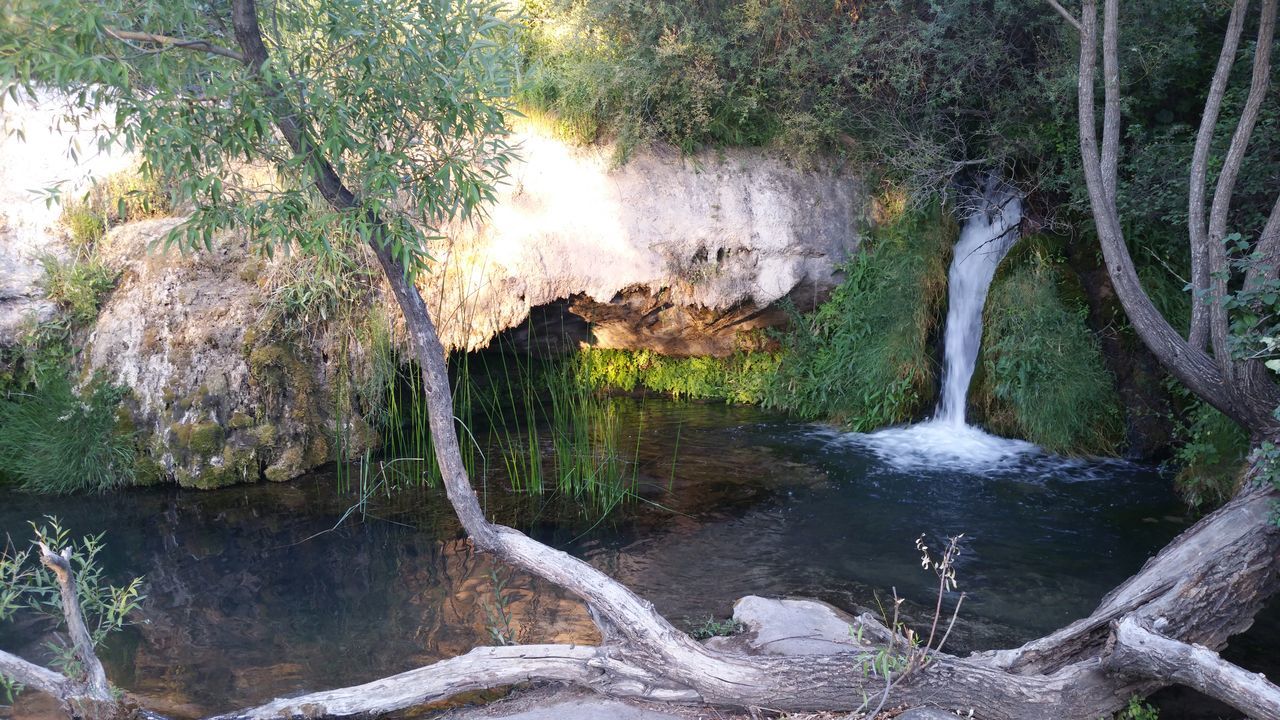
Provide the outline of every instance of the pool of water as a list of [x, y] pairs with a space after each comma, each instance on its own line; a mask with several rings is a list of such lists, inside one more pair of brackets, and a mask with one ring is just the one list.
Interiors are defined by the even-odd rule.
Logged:
[[[755, 409], [618, 397], [619, 410], [639, 450], [640, 499], [602, 519], [584, 515], [554, 497], [516, 499], [501, 491], [501, 473], [490, 471], [478, 483], [490, 515], [589, 561], [626, 583], [678, 624], [729, 615], [733, 601], [746, 594], [813, 596], [854, 611], [876, 607], [895, 592], [908, 599], [909, 620], [926, 622], [936, 580], [920, 566], [914, 542], [923, 533], [935, 548], [945, 536], [965, 533], [957, 574], [966, 598], [949, 648], [957, 652], [1015, 645], [1087, 614], [1100, 598], [1188, 524], [1166, 478], [1153, 468], [1114, 461], [1061, 461], [1029, 453], [993, 468], [891, 463], [864, 438], [779, 418]], [[440, 492], [422, 488], [369, 498], [365, 514], [347, 514], [356, 498], [328, 472], [287, 483], [244, 486], [204, 492], [153, 487], [94, 497], [49, 498], [0, 491], [0, 530], [19, 544], [31, 535], [27, 522], [54, 513], [77, 534], [105, 533], [107, 569], [113, 577], [145, 576], [147, 597], [134, 625], [113, 640], [105, 655], [113, 681], [144, 697], [153, 708], [184, 718], [225, 711], [280, 695], [364, 681], [457, 654], [504, 632], [523, 642], [591, 642], [597, 638], [581, 604], [556, 589], [472, 554]], [[43, 627], [31, 621], [0, 626], [0, 646], [40, 659]], [[1265, 641], [1240, 644], [1253, 666], [1265, 670]], [[1280, 637], [1266, 617], [1259, 632]]]

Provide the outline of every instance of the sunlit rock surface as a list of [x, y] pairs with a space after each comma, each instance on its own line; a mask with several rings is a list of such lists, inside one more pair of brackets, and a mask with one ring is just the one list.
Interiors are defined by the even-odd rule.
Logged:
[[[57, 220], [61, 209], [57, 204], [49, 204], [35, 192], [57, 186], [65, 196], [74, 197], [86, 187], [89, 175], [103, 175], [126, 167], [131, 160], [122, 152], [101, 152], [77, 134], [61, 130], [57, 103], [46, 97], [35, 103], [6, 102], [0, 113], [0, 347], [14, 344], [29, 323], [48, 319], [55, 309], [44, 297], [39, 282], [43, 274], [40, 259], [45, 254], [61, 255], [65, 253]], [[76, 148], [75, 160], [67, 153], [70, 148]]]
[[869, 196], [856, 176], [831, 168], [799, 169], [780, 157], [758, 150], [709, 151], [689, 158], [661, 149], [640, 153], [618, 167], [611, 146], [571, 147], [529, 127], [516, 133], [521, 157], [485, 222], [455, 229], [452, 243], [438, 252], [439, 268], [423, 282], [447, 339], [458, 346], [481, 347], [497, 332], [523, 321], [531, 308], [569, 297], [572, 310], [589, 320], [597, 343], [604, 347], [651, 348], [671, 354], [723, 354], [734, 350], [737, 333], [781, 321], [768, 307], [789, 295], [803, 308], [831, 289], [836, 266], [857, 248], [869, 213]]
[[133, 390], [128, 402], [134, 425], [142, 432], [150, 458], [140, 470], [140, 481], [173, 479], [183, 486], [212, 487], [262, 478], [285, 481], [333, 458], [335, 429], [341, 427], [350, 452], [359, 453], [376, 439], [367, 424], [334, 396], [344, 375], [367, 375], [359, 343], [342, 344], [334, 328], [317, 326], [314, 335], [283, 337], [269, 331], [267, 297], [271, 277], [289, 258], [264, 259], [251, 254], [242, 238], [220, 237], [208, 251], [183, 253], [151, 246], [182, 220], [170, 219], [135, 223], [115, 229], [99, 245], [102, 260], [121, 272], [119, 283], [105, 302], [87, 343], [86, 374], [98, 373]]
[[[741, 334], [786, 320], [775, 304], [786, 297], [805, 309], [834, 286], [837, 265], [858, 248], [869, 201], [860, 179], [834, 167], [802, 169], [762, 150], [728, 150], [687, 157], [663, 148], [637, 154], [620, 167], [610, 146], [571, 147], [532, 127], [516, 132], [520, 158], [485, 219], [453, 228], [431, 253], [436, 260], [419, 285], [449, 347], [482, 348], [499, 332], [519, 327], [532, 345], [558, 342], [544, 337], [572, 323], [572, 338], [558, 340], [561, 347], [591, 336], [602, 347], [649, 348], [676, 355], [724, 355], [752, 341]], [[186, 253], [161, 250], [161, 239], [180, 219], [137, 222], [113, 229], [97, 251], [122, 276], [88, 335], [81, 369], [132, 388], [132, 421], [144, 435], [151, 459], [141, 478], [205, 487], [261, 478], [284, 480], [334, 458], [335, 427], [346, 427], [351, 451], [377, 441], [355, 415], [338, 409], [331, 391], [341, 371], [359, 381], [368, 337], [354, 337], [354, 362], [338, 334], [322, 327], [303, 339], [280, 339], [263, 332], [270, 273], [289, 260], [255, 258], [238, 232], [215, 240], [212, 250]], [[69, 193], [130, 164], [130, 157], [82, 151], [79, 164], [65, 154], [70, 135], [56, 131], [57, 107], [48, 105], [12, 111], [5, 119], [24, 128], [27, 142], [6, 139], [0, 167], [0, 345], [17, 343], [22, 328], [53, 313], [40, 288], [40, 255], [63, 253], [57, 206], [48, 207], [28, 190], [64, 181]], [[386, 318], [393, 344], [404, 342], [396, 308], [380, 290], [371, 309]], [[535, 330], [522, 328], [531, 311], [553, 318]]]

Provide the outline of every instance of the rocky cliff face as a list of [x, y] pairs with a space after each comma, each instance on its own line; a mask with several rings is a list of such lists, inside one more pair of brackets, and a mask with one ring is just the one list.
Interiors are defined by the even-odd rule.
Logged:
[[[858, 247], [868, 208], [868, 195], [856, 177], [832, 169], [800, 170], [762, 152], [736, 150], [684, 158], [673, 152], [649, 152], [615, 168], [611, 148], [572, 148], [531, 129], [519, 133], [522, 158], [484, 222], [449, 229], [450, 240], [432, 249], [439, 263], [419, 283], [448, 346], [470, 349], [484, 347], [494, 335], [558, 307], [586, 319], [596, 342], [606, 347], [649, 348], [672, 354], [727, 354], [739, 346], [741, 333], [780, 321], [776, 302], [790, 297], [804, 308], [834, 286], [837, 265]], [[155, 244], [179, 219], [140, 222], [114, 229], [97, 249], [102, 259], [122, 274], [88, 337], [83, 367], [132, 388], [131, 419], [147, 440], [153, 462], [144, 474], [204, 488], [262, 477], [283, 481], [334, 458], [334, 437], [346, 437], [355, 452], [378, 440], [361, 414], [377, 402], [368, 386], [373, 348], [366, 322], [342, 327], [326, 322], [301, 333], [281, 333], [270, 297], [295, 258], [256, 258], [242, 239], [221, 237], [210, 251], [184, 254], [156, 249]], [[394, 346], [397, 312], [374, 283], [360, 312], [380, 318], [387, 331], [379, 342]], [[20, 280], [28, 303], [41, 303], [34, 276]], [[11, 234], [17, 247], [37, 241], [36, 232]]]
[[447, 340], [460, 347], [482, 347], [495, 333], [522, 322], [532, 308], [568, 297], [572, 311], [591, 322], [596, 343], [607, 348], [649, 348], [678, 355], [727, 354], [735, 348], [739, 333], [781, 322], [781, 314], [769, 309], [786, 296], [806, 308], [834, 286], [835, 266], [856, 250], [867, 222], [870, 198], [858, 178], [831, 168], [801, 170], [770, 154], [751, 150], [710, 151], [691, 158], [660, 150], [646, 152], [615, 168], [612, 147], [572, 148], [532, 129], [517, 133], [522, 158], [485, 222], [454, 229], [452, 242], [436, 250], [440, 270], [423, 281]]
[[40, 257], [48, 254], [60, 255], [65, 252], [56, 223], [60, 207], [46, 203], [32, 191], [58, 186], [66, 197], [74, 197], [85, 189], [88, 174], [104, 175], [126, 167], [131, 161], [121, 153], [111, 153], [81, 148], [74, 161], [67, 152], [72, 136], [57, 129], [57, 103], [47, 97], [33, 104], [8, 102], [0, 114], [0, 129], [22, 132], [22, 137], [0, 133], [0, 348], [16, 343], [30, 321], [48, 319], [54, 311], [53, 305], [45, 300], [39, 284], [42, 274]]
[[349, 378], [369, 375], [360, 343], [344, 343], [338, 327], [324, 323], [305, 335], [282, 332], [277, 326], [276, 309], [268, 300], [274, 275], [296, 259], [285, 257], [268, 260], [252, 255], [243, 239], [221, 237], [209, 251], [183, 254], [149, 247], [181, 219], [138, 222], [114, 230], [98, 249], [103, 259], [123, 274], [99, 316], [85, 352], [87, 371], [104, 373], [109, 380], [132, 389], [131, 414], [152, 458], [143, 478], [172, 478], [184, 486], [211, 487], [258, 479], [287, 480], [334, 458], [334, 437], [344, 437], [352, 454], [377, 441], [358, 409], [360, 400], [350, 391]]

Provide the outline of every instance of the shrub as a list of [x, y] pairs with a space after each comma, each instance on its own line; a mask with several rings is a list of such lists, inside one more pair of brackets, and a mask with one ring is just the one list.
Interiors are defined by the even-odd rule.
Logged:
[[1247, 433], [1237, 424], [1219, 411], [1199, 400], [1194, 400], [1175, 429], [1175, 442], [1174, 461], [1179, 467], [1174, 484], [1186, 503], [1193, 508], [1216, 507], [1231, 497], [1239, 483], [1245, 459], [1249, 451], [1249, 439]]
[[984, 313], [984, 333], [982, 349], [982, 381], [977, 383], [979, 402], [986, 407], [987, 424], [997, 432], [1021, 436], [1055, 453], [1113, 454], [1123, 437], [1123, 410], [1096, 340], [1086, 323], [1087, 308], [1067, 306], [1059, 295], [1060, 273], [1043, 255], [1033, 255], [1027, 262], [1005, 270], [993, 284]]
[[117, 413], [127, 389], [97, 380], [79, 394], [64, 377], [58, 375], [46, 380], [31, 394], [0, 400], [0, 474], [16, 482], [24, 491], [59, 494], [87, 491], [101, 491], [132, 483], [136, 456], [135, 438], [132, 433], [118, 428]]
[[861, 432], [910, 419], [934, 401], [936, 369], [929, 342], [938, 324], [946, 286], [947, 262], [956, 231], [954, 223], [938, 209], [921, 213], [907, 213], [877, 229], [868, 243], [844, 268], [846, 279], [812, 315], [794, 317], [794, 327], [780, 337], [784, 352], [775, 381], [766, 392], [765, 404], [772, 407], [792, 411], [803, 417], [833, 419]]
[[74, 323], [87, 323], [96, 318], [104, 295], [114, 287], [119, 274], [97, 259], [63, 261], [52, 255], [46, 255], [40, 259], [45, 273], [43, 283], [47, 297], [61, 308]]

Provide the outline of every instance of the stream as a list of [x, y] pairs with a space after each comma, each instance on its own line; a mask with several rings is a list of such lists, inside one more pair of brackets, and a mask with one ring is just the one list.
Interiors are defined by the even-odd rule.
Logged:
[[[888, 603], [894, 589], [906, 599], [909, 623], [928, 623], [937, 580], [921, 566], [913, 542], [924, 532], [936, 548], [947, 535], [966, 533], [957, 578], [967, 595], [948, 649], [957, 652], [1012, 646], [1082, 617], [1114, 586], [1188, 524], [1168, 479], [1152, 468], [1118, 461], [1066, 460], [1028, 453], [995, 469], [894, 464], [874, 446], [824, 426], [798, 423], [751, 408], [634, 397], [613, 397], [626, 431], [639, 440], [639, 498], [600, 520], [554, 497], [517, 497], [497, 489], [501, 474], [490, 470], [477, 484], [490, 515], [593, 563], [655, 603], [660, 612], [686, 628], [731, 614], [733, 601], [745, 594], [814, 596], [854, 612]], [[356, 683], [458, 654], [503, 632], [521, 642], [595, 642], [596, 635], [582, 606], [556, 589], [472, 555], [441, 492], [418, 487], [370, 497], [363, 511], [345, 515], [358, 498], [329, 471], [282, 484], [256, 484], [211, 491], [141, 488], [99, 496], [45, 497], [0, 491], [0, 530], [20, 545], [31, 536], [27, 522], [54, 512], [74, 534], [105, 533], [104, 563], [112, 578], [145, 575], [147, 597], [133, 625], [113, 639], [104, 654], [111, 680], [143, 697], [150, 708], [180, 718], [230, 710], [280, 695]], [[1256, 670], [1276, 670], [1269, 649], [1280, 636], [1280, 623], [1272, 612], [1234, 646], [1229, 656]], [[0, 626], [0, 647], [45, 660], [38, 641], [46, 628], [36, 620]]]

